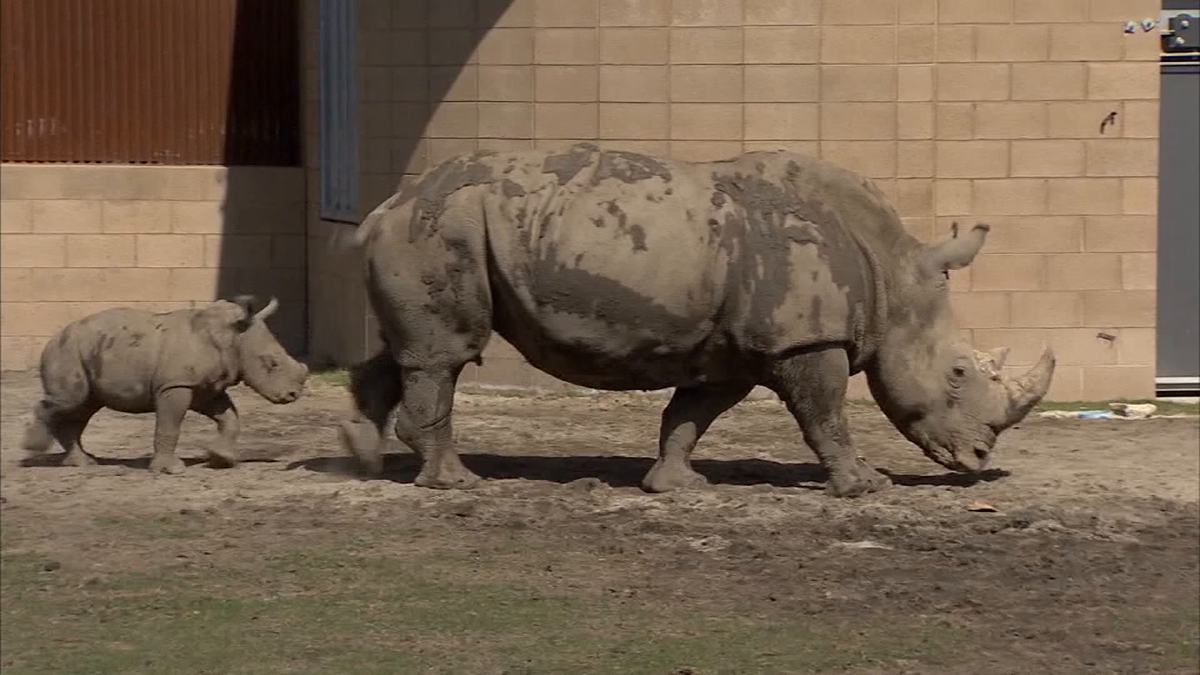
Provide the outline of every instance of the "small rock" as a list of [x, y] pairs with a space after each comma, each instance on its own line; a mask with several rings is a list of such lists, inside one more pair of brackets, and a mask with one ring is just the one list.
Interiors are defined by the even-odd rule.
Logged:
[[966, 510], [974, 512], [997, 512], [997, 509], [993, 506], [985, 502], [979, 500], [975, 500], [966, 505]]
[[55, 560], [51, 560], [43, 563], [42, 569], [45, 571], [51, 572], [59, 570], [61, 567], [61, 562]]

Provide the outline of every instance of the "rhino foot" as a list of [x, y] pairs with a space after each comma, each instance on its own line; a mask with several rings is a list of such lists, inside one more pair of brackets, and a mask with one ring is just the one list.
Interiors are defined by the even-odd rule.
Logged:
[[475, 487], [482, 479], [476, 474], [460, 464], [457, 469], [434, 471], [423, 469], [413, 481], [416, 486], [435, 489], [469, 489]]
[[665, 462], [659, 459], [643, 479], [642, 486], [645, 491], [653, 493], [663, 493], [679, 489], [702, 488], [709, 485], [709, 480], [689, 466], [682, 462]]
[[80, 467], [91, 466], [97, 464], [97, 460], [89, 454], [83, 450], [76, 448], [66, 453], [61, 463], [63, 466]]
[[832, 475], [827, 486], [827, 491], [834, 497], [856, 497], [869, 493], [881, 491], [888, 488], [891, 484], [891, 480], [886, 476], [873, 468], [863, 458], [858, 458], [853, 472]]
[[165, 455], [155, 454], [150, 461], [149, 468], [151, 472], [175, 475], [183, 473], [185, 469], [185, 464], [181, 459], [174, 455]]
[[[357, 459], [361, 471], [368, 476], [379, 476], [383, 470], [383, 459], [380, 449], [380, 439], [373, 427], [352, 421], [345, 421], [340, 424], [338, 429], [339, 439], [343, 448]], [[371, 437], [369, 441], [364, 439], [362, 434], [367, 431]]]

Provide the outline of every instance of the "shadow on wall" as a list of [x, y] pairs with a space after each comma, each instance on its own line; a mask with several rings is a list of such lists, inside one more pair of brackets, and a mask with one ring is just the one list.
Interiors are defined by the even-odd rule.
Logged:
[[[474, 128], [462, 138], [439, 140], [433, 144], [422, 140], [437, 110], [448, 97], [460, 100], [463, 108], [474, 107], [475, 93], [448, 96], [485, 35], [499, 23], [515, 0], [362, 0], [358, 7], [359, 125], [359, 214], [365, 214], [395, 193], [408, 175], [410, 179], [447, 154], [477, 148], [477, 121], [471, 121]], [[365, 321], [365, 301], [356, 253], [329, 243], [331, 232], [350, 229], [352, 225], [327, 223], [320, 227], [321, 236], [309, 239], [309, 245], [321, 249], [310, 251], [309, 358], [315, 365], [346, 365], [366, 357], [378, 344], [374, 323]]]
[[307, 348], [307, 329], [305, 184], [303, 158], [301, 32], [300, 1], [267, 3], [236, 0], [233, 4], [233, 35], [226, 96], [226, 127], [223, 154], [227, 174], [222, 208], [223, 224], [220, 234], [205, 237], [206, 264], [217, 268], [216, 297], [228, 299], [240, 294], [253, 293], [264, 301], [277, 296], [281, 307], [268, 323], [281, 342], [292, 354], [303, 354]]

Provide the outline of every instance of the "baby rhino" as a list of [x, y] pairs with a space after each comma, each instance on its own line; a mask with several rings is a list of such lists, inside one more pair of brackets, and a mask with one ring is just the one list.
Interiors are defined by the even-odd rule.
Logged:
[[254, 296], [241, 295], [230, 301], [219, 300], [204, 307], [159, 313], [130, 308], [115, 308], [101, 311], [66, 325], [51, 338], [41, 353], [40, 374], [44, 394], [34, 410], [23, 444], [29, 453], [44, 453], [54, 439], [67, 451], [62, 463], [73, 466], [95, 464], [95, 459], [83, 450], [80, 439], [91, 417], [103, 407], [126, 413], [156, 413], [154, 452], [149, 468], [155, 472], [181, 473], [185, 465], [175, 454], [181, 423], [189, 409], [207, 416], [217, 424], [220, 442], [208, 452], [212, 466], [231, 467], [238, 462], [234, 447], [239, 430], [238, 413], [226, 389], [244, 380], [251, 388], [273, 403], [284, 404], [297, 400], [308, 377], [308, 368], [288, 355], [264, 322], [279, 308], [275, 297], [263, 308]]

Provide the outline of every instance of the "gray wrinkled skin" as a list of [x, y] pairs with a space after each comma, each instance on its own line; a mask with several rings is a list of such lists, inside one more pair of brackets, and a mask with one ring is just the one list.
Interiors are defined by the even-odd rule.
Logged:
[[45, 344], [39, 366], [44, 395], [35, 408], [22, 445], [29, 453], [45, 453], [54, 440], [65, 450], [64, 464], [78, 466], [94, 464], [96, 460], [83, 449], [80, 439], [91, 417], [103, 407], [126, 413], [156, 413], [156, 424], [151, 471], [175, 474], [184, 471], [184, 463], [174, 454], [182, 422], [189, 409], [207, 416], [218, 425], [220, 444], [210, 450], [209, 459], [214, 466], [232, 466], [238, 462], [235, 447], [239, 426], [238, 413], [226, 390], [243, 381], [269, 401], [286, 405], [299, 397], [309, 374], [307, 367], [292, 358], [278, 342], [264, 321], [279, 307], [275, 298], [261, 309], [253, 296], [240, 296], [233, 301], [219, 300], [203, 308], [156, 313], [130, 308], [107, 309], [66, 325]]
[[905, 232], [894, 209], [871, 182], [827, 162], [786, 151], [750, 152], [723, 162], [689, 163], [578, 144], [563, 151], [481, 152], [447, 159], [369, 214], [355, 236], [364, 253], [367, 292], [386, 342], [384, 351], [354, 368], [351, 389], [358, 413], [341, 427], [342, 441], [369, 473], [382, 470], [379, 443], [389, 412], [396, 409], [396, 435], [424, 459], [417, 485], [441, 488], [469, 487], [479, 479], [459, 462], [451, 431], [453, 388], [464, 364], [478, 360], [494, 330], [509, 341], [532, 365], [566, 382], [606, 390], [676, 388], [662, 418], [659, 459], [642, 483], [646, 490], [662, 491], [705, 483], [690, 467], [690, 452], [709, 425], [760, 383], [774, 390], [794, 415], [809, 446], [829, 471], [829, 492], [848, 497], [884, 488], [889, 480], [855, 456], [843, 411], [847, 379], [863, 371], [884, 412], [897, 428], [936, 462], [955, 471], [973, 472], [985, 469], [998, 433], [1023, 418], [1046, 392], [1055, 366], [1052, 352], [1019, 379], [1001, 373], [1006, 350], [978, 353], [960, 339], [948, 303], [947, 271], [969, 265], [986, 240], [986, 224], [926, 246]]

